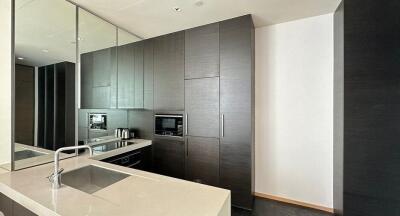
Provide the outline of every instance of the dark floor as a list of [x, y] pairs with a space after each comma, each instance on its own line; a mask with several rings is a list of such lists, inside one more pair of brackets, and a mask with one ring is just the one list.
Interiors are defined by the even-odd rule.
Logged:
[[254, 207], [252, 212], [233, 207], [232, 210], [232, 216], [333, 216], [332, 214], [316, 210], [306, 208], [294, 205], [287, 204], [270, 200], [256, 198], [254, 203]]

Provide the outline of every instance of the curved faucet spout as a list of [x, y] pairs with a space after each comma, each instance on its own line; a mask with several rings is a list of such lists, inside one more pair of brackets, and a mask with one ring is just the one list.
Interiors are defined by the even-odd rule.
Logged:
[[89, 155], [90, 157], [93, 156], [93, 152], [92, 148], [88, 145], [80, 145], [82, 146], [77, 146], [63, 147], [58, 149], [54, 154], [54, 172], [48, 177], [49, 179], [52, 183], [52, 187], [53, 189], [57, 189], [60, 188], [61, 184], [61, 174], [63, 171], [63, 169], [59, 170], [59, 154], [63, 151], [71, 150], [84, 149], [88, 149], [89, 151]]

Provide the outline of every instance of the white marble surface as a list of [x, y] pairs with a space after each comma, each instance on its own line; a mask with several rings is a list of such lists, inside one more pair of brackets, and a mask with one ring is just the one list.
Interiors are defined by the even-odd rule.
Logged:
[[[217, 215], [225, 216], [230, 215], [230, 191], [223, 189], [186, 181], [106, 163], [96, 160], [96, 156], [90, 159], [85, 156], [80, 156], [60, 161], [60, 167], [64, 168], [66, 172], [88, 165], [94, 165], [126, 173], [130, 176], [116, 183], [91, 194], [86, 193], [68, 186], [64, 185], [58, 190], [51, 189], [51, 184], [45, 177], [52, 172], [53, 164], [47, 164], [18, 171], [0, 174], [0, 192], [8, 196], [22, 205], [39, 215], [108, 215], [132, 215], [151, 216], [155, 215], [170, 216], [208, 216]], [[151, 141], [141, 140], [136, 140], [137, 144], [126, 147], [130, 150], [151, 144]], [[114, 149], [107, 154], [117, 154]], [[122, 150], [118, 151], [128, 151], [128, 149]]]

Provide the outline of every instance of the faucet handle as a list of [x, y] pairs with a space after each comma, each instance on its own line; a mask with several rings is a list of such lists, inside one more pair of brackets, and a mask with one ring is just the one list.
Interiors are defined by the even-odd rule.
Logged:
[[54, 179], [55, 177], [60, 175], [64, 170], [62, 167], [56, 174], [54, 172], [50, 175], [47, 177], [50, 182], [54, 182]]

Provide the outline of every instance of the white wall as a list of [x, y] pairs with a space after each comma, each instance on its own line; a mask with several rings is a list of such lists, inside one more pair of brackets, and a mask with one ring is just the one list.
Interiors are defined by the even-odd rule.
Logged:
[[0, 0], [0, 78], [0, 120], [1, 124], [0, 133], [0, 164], [9, 163], [11, 160], [11, 0]]
[[256, 192], [282, 197], [331, 208], [333, 204], [333, 82], [333, 15], [329, 14], [256, 29], [256, 139], [255, 174], [256, 178], [255, 187]]

